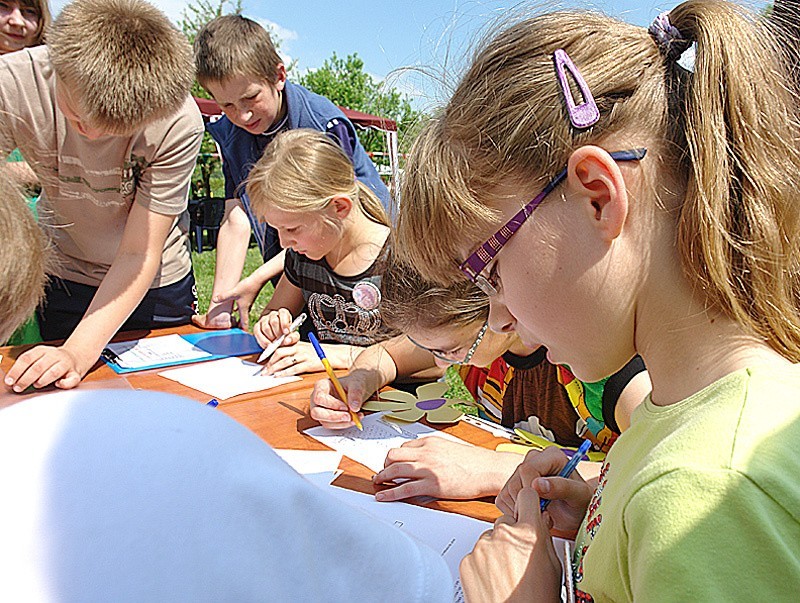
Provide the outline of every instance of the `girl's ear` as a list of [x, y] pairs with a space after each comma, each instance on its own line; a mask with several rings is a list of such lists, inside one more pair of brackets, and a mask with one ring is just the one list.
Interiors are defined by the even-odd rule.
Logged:
[[347, 217], [352, 210], [353, 206], [353, 201], [348, 197], [343, 195], [341, 196], [335, 196], [331, 198], [330, 203], [328, 207], [332, 209], [334, 214], [338, 219], [343, 220]]
[[575, 151], [569, 159], [567, 170], [567, 182], [571, 195], [583, 203], [587, 215], [603, 239], [610, 242], [619, 236], [628, 214], [628, 197], [627, 188], [621, 171], [617, 163], [605, 150], [595, 146], [584, 146]]

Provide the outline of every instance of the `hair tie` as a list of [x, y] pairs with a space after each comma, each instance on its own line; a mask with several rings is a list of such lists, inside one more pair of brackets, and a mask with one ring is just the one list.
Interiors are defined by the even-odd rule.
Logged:
[[661, 53], [668, 59], [672, 61], [678, 61], [687, 49], [692, 45], [692, 41], [685, 38], [677, 28], [670, 23], [669, 16], [669, 12], [661, 12], [654, 20], [648, 29], [649, 34], [653, 37]]

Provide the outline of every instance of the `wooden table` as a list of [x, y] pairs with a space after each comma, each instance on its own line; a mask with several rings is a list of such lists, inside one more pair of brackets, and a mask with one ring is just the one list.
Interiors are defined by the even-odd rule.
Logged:
[[[218, 409], [246, 426], [276, 449], [327, 450], [326, 446], [301, 432], [319, 423], [308, 417], [310, 393], [316, 380], [324, 377], [324, 372], [304, 375], [301, 381], [290, 383], [270, 390], [240, 395], [220, 403]], [[158, 375], [159, 369], [118, 375], [101, 361], [89, 372], [80, 388], [126, 387], [172, 393], [205, 403], [210, 399], [208, 395]], [[460, 513], [491, 522], [500, 515], [492, 500], [456, 501], [423, 499], [410, 501], [440, 510]], [[376, 491], [371, 481], [372, 470], [344, 456], [340, 467], [344, 472], [333, 484], [372, 494]], [[480, 429], [463, 423], [458, 423], [443, 430], [473, 444], [493, 448], [503, 441]], [[177, 333], [182, 334], [199, 331], [191, 325], [177, 328], [123, 333], [114, 338], [114, 342]], [[7, 372], [20, 353], [32, 346], [0, 347], [3, 358], [0, 368]], [[0, 396], [0, 408], [16, 403], [37, 393], [21, 395], [3, 392]], [[257, 355], [243, 358], [254, 361]], [[41, 391], [52, 392], [53, 387]]]

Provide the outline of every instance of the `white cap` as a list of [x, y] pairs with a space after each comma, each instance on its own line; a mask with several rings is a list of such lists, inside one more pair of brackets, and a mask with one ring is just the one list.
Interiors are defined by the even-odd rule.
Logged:
[[65, 392], [23, 401], [0, 412], [0, 600], [84, 602], [99, 601], [453, 601], [453, 581], [441, 556], [405, 533], [346, 506], [297, 475], [259, 437], [218, 410], [175, 396], [153, 392], [109, 390]]

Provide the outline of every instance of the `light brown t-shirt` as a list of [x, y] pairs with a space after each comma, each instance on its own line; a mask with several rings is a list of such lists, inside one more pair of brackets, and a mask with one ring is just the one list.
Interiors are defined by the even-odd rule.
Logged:
[[152, 123], [130, 137], [105, 136], [93, 141], [82, 136], [70, 126], [55, 102], [55, 76], [47, 47], [42, 46], [0, 56], [0, 156], [18, 147], [42, 183], [43, 193], [38, 206], [41, 219], [50, 225], [58, 264], [55, 268], [56, 275], [84, 284], [98, 286], [107, 272], [117, 252], [132, 204], [137, 202], [157, 214], [176, 216], [164, 246], [161, 263], [151, 288], [173, 284], [187, 275], [191, 269], [188, 239], [187, 200], [191, 177], [203, 134], [202, 117], [190, 96], [176, 114]]

